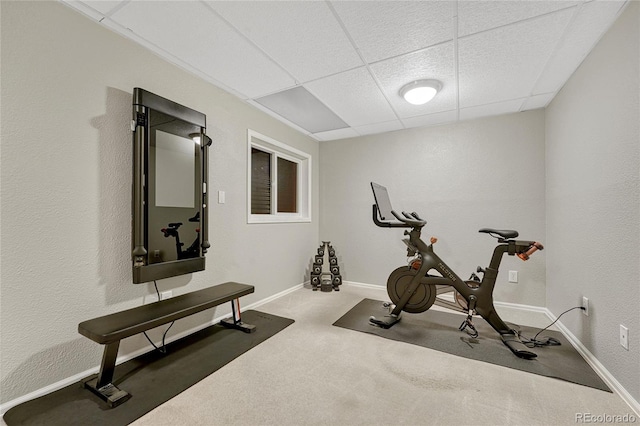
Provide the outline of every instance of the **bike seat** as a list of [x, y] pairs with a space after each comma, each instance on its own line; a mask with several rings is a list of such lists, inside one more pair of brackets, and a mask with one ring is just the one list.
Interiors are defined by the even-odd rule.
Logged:
[[519, 233], [517, 231], [513, 230], [500, 230], [489, 228], [483, 228], [477, 231], [481, 233], [494, 234], [506, 239], [518, 237]]

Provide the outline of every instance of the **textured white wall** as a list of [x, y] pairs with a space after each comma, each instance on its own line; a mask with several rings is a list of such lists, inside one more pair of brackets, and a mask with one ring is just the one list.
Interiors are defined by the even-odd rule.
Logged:
[[[640, 262], [638, 244], [640, 240], [640, 179], [639, 40], [640, 8], [637, 2], [632, 2], [623, 14], [585, 60], [546, 110], [547, 217], [547, 306], [557, 315], [567, 308], [581, 304], [582, 295], [589, 298], [591, 316], [569, 314], [561, 320], [618, 380], [636, 400], [640, 400]], [[629, 327], [629, 352], [619, 345], [619, 324]]]
[[[229, 280], [255, 284], [256, 293], [242, 299], [246, 305], [304, 282], [307, 266], [318, 242], [318, 167], [313, 163], [313, 223], [262, 225], [246, 224], [246, 148], [248, 127], [317, 157], [318, 143], [182, 70], [56, 2], [1, 2], [2, 72], [2, 133], [1, 302], [0, 402], [5, 402], [99, 365], [102, 347], [76, 333], [78, 322], [142, 304], [143, 296], [155, 293], [151, 284], [132, 285], [130, 254], [131, 176], [132, 172], [130, 119], [133, 87], [141, 87], [207, 114], [208, 133], [214, 141], [210, 154], [210, 248], [205, 272], [159, 281], [160, 291], [172, 289], [175, 296]], [[169, 335], [197, 326], [231, 310], [226, 305], [178, 322]], [[145, 338], [137, 336], [124, 341], [119, 354], [125, 354], [147, 345]], [[217, 190], [226, 190], [226, 204], [217, 204]], [[154, 338], [161, 336], [162, 329], [151, 333]]]
[[[345, 280], [384, 285], [390, 272], [395, 268], [406, 263], [403, 229], [377, 228], [372, 221], [371, 208], [374, 199], [368, 182], [373, 181], [388, 187], [393, 209], [418, 212], [428, 222], [423, 231], [423, 239], [438, 236], [435, 252], [465, 280], [479, 266], [487, 267], [497, 240], [477, 231], [484, 227], [519, 230], [521, 238], [545, 242], [544, 193], [544, 114], [542, 110], [483, 119], [430, 128], [414, 129], [320, 144], [321, 201], [320, 206], [320, 238], [331, 240], [337, 251]], [[545, 306], [545, 254], [544, 250], [525, 263], [515, 257], [504, 256], [494, 295], [498, 301]], [[519, 270], [519, 284], [507, 283], [508, 270]]]

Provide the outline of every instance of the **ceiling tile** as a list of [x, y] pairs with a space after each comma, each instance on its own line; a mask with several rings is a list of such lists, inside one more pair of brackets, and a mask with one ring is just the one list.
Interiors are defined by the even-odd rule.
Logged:
[[369, 63], [410, 52], [453, 39], [453, 19], [455, 2], [447, 1], [342, 1], [333, 1], [331, 4], [364, 57]]
[[358, 126], [398, 119], [383, 94], [379, 89], [371, 75], [365, 67], [355, 69], [308, 83], [303, 85], [326, 105], [351, 126]]
[[264, 106], [252, 99], [247, 99], [246, 102], [259, 110], [272, 117], [276, 119], [299, 132], [306, 135], [310, 135], [309, 131], [286, 119], [280, 115], [275, 113], [275, 112]]
[[[409, 117], [456, 109], [456, 99], [457, 95], [454, 64], [454, 49], [453, 42], [448, 42], [424, 50], [383, 61], [371, 65], [371, 69], [383, 89], [393, 108], [401, 119]], [[412, 105], [405, 101], [399, 94], [399, 90], [406, 84], [419, 79], [436, 79], [442, 83], [442, 89], [431, 102], [423, 105]]]
[[325, 105], [321, 102], [302, 86], [297, 87], [263, 97], [255, 99], [255, 101], [279, 115], [312, 133], [338, 129], [342, 129], [348, 127], [346, 123]]
[[437, 113], [418, 116], [402, 119], [402, 122], [406, 128], [410, 128], [426, 126], [430, 126], [454, 122], [458, 120], [458, 115], [457, 110], [451, 110]]
[[257, 1], [240, 2], [218, 1], [207, 1], [210, 6], [244, 35], [251, 40], [291, 74], [301, 83], [363, 65], [359, 56], [330, 9], [325, 2], [307, 2]]
[[542, 72], [562, 33], [573, 13], [573, 8], [565, 10], [508, 26], [462, 38], [458, 40], [460, 107], [463, 108], [530, 96], [535, 83]]
[[516, 99], [512, 100], [483, 105], [467, 108], [460, 108], [459, 120], [469, 120], [488, 116], [492, 116], [516, 112], [520, 111], [520, 108], [523, 103], [524, 99]]
[[577, 14], [567, 30], [561, 42], [535, 86], [533, 93], [557, 92], [573, 73], [604, 33], [608, 30], [625, 1], [594, 1], [585, 4], [578, 10]]
[[555, 0], [551, 1], [508, 1], [485, 0], [481, 1], [458, 1], [458, 35], [463, 36], [506, 25], [570, 7], [575, 6], [582, 2], [578, 1]]
[[111, 19], [170, 54], [248, 97], [253, 97], [277, 91], [295, 84], [292, 78], [217, 16], [202, 3], [189, 1], [159, 2], [133, 1], [127, 4], [112, 15]]

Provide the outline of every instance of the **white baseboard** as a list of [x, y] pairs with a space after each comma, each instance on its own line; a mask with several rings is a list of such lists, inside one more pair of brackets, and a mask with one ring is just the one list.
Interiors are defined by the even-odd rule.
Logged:
[[269, 302], [277, 299], [286, 295], [303, 287], [304, 285], [309, 283], [308, 280], [307, 282], [298, 284], [290, 288], [273, 295], [266, 298], [253, 303], [242, 308], [244, 310], [250, 309], [254, 309], [265, 304]]
[[546, 308], [538, 306], [519, 304], [506, 302], [502, 302], [494, 301], [494, 307], [501, 307], [510, 308], [522, 311], [534, 312], [538, 313], [542, 313], [551, 318], [551, 312]]
[[90, 369], [49, 385], [0, 405], [0, 416], [3, 416], [10, 409], [25, 402], [35, 399], [63, 388], [74, 383], [78, 382], [84, 378], [97, 373], [100, 367], [96, 367], [91, 369]]

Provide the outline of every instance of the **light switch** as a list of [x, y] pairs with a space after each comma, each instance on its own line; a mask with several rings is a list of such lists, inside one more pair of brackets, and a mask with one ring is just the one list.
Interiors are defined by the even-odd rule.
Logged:
[[220, 204], [224, 204], [225, 202], [225, 191], [218, 191], [218, 203]]

